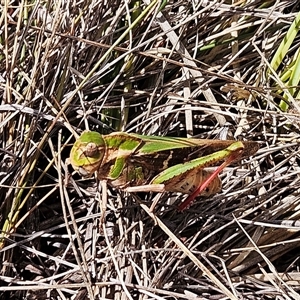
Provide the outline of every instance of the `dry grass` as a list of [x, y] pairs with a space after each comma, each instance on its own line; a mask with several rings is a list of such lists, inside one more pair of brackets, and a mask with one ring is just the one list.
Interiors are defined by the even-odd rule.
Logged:
[[[274, 73], [268, 71], [269, 64], [300, 8], [297, 1], [267, 1], [263, 7], [261, 1], [237, 1], [235, 5], [212, 1], [169, 1], [160, 14], [155, 4], [146, 11], [146, 2], [100, 1], [86, 2], [51, 1], [10, 3], [1, 1], [0, 75], [1, 113], [0, 190], [1, 256], [0, 293], [2, 299], [299, 299], [300, 280], [298, 220], [300, 216], [299, 179], [299, 110], [295, 94], [282, 94], [281, 72], [287, 66], [299, 47], [299, 37], [294, 40], [284, 61]], [[83, 180], [76, 174], [68, 175], [65, 162], [75, 138], [85, 129], [107, 133], [117, 130], [153, 135], [194, 136], [202, 138], [222, 138], [260, 141], [261, 147], [255, 156], [227, 169], [222, 176], [223, 192], [209, 199], [200, 199], [188, 210], [178, 214], [175, 208], [184, 196], [167, 193], [161, 196], [153, 214], [148, 209], [155, 195], [145, 194], [132, 195], [100, 184], [95, 179]], [[282, 102], [285, 98], [289, 100], [289, 110], [283, 112]], [[101, 214], [101, 204], [107, 201], [106, 214]], [[142, 4], [142, 10], [133, 10], [134, 5]]]

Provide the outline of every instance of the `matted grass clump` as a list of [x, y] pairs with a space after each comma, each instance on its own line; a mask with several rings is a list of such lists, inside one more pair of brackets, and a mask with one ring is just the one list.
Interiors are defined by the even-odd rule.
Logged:
[[[149, 1], [83, 1], [1, 2], [0, 35], [0, 132], [0, 223], [1, 227], [0, 246], [1, 263], [0, 276], [0, 299], [299, 299], [300, 282], [299, 247], [300, 188], [299, 179], [299, 81], [300, 59], [299, 48], [300, 6], [298, 1]], [[228, 167], [221, 174], [223, 190], [210, 198], [199, 197], [189, 209], [179, 213], [176, 208], [186, 196], [174, 193], [128, 193], [112, 187], [94, 177], [83, 179], [66, 163], [73, 143], [85, 129], [107, 134], [117, 131], [150, 135], [257, 141], [261, 147], [254, 155]], [[150, 211], [153, 200], [157, 200], [156, 206]]]

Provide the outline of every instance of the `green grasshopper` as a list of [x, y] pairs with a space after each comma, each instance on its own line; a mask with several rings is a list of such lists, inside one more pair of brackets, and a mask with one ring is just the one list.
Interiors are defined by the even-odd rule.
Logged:
[[[91, 131], [85, 131], [77, 140], [72, 147], [70, 155], [70, 161], [74, 169], [82, 176], [89, 177], [95, 173], [100, 180], [107, 180], [111, 186], [132, 192], [133, 191], [178, 192], [190, 195], [178, 208], [180, 212], [190, 205], [199, 194], [208, 197], [221, 191], [221, 182], [218, 175], [228, 164], [253, 155], [258, 149], [258, 143], [251, 141], [246, 142], [225, 140], [215, 140], [188, 138], [181, 138], [149, 136], [117, 132], [106, 135]], [[222, 163], [213, 171], [206, 168]]]

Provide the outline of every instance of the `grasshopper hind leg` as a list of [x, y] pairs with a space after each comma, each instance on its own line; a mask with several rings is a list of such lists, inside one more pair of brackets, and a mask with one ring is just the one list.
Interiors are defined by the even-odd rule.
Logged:
[[[165, 191], [177, 192], [187, 194], [192, 194], [207, 180], [213, 175], [213, 171], [208, 171], [204, 169], [193, 169], [187, 172], [186, 172], [180, 176], [174, 177], [172, 179], [169, 183], [165, 183]], [[208, 197], [213, 195], [221, 191], [222, 184], [220, 178], [216, 175], [205, 188], [201, 193], [201, 196]]]
[[190, 189], [186, 192], [184, 192], [190, 195], [186, 200], [179, 205], [178, 210], [182, 211], [189, 207], [194, 202], [195, 198], [199, 195], [205, 197], [209, 197], [214, 195], [220, 192], [222, 188], [222, 183], [219, 177], [215, 175], [215, 172], [203, 170], [200, 171], [202, 172], [198, 172], [197, 176], [194, 177], [194, 182]]

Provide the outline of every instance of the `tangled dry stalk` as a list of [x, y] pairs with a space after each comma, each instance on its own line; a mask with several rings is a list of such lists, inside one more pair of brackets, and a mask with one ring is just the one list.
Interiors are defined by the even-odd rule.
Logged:
[[[1, 106], [0, 197], [1, 251], [0, 294], [2, 299], [158, 299], [299, 299], [300, 280], [299, 265], [299, 123], [299, 107], [295, 96], [285, 90], [278, 72], [269, 72], [270, 62], [300, 9], [298, 1], [231, 1], [166, 1], [165, 6], [156, 1], [91, 1], [79, 2], [65, 1], [28, 2], [12, 3], [2, 0], [0, 23], [0, 82]], [[161, 195], [124, 193], [91, 179], [83, 180], [65, 164], [72, 144], [85, 128], [107, 133], [117, 130], [154, 135], [187, 136], [249, 140], [260, 141], [260, 149], [255, 156], [227, 169], [222, 175], [223, 192], [209, 199], [200, 199], [188, 210], [178, 214], [176, 207], [184, 196], [167, 193]], [[283, 65], [287, 65], [299, 47], [299, 37], [294, 40]], [[153, 213], [149, 209], [155, 197], [160, 197]]]

